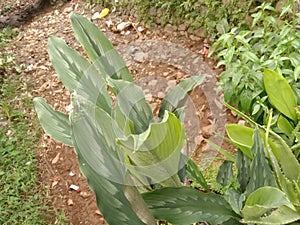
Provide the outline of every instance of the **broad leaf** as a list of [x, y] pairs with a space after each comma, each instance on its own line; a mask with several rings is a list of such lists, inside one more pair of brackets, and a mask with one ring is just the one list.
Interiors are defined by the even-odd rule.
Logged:
[[87, 179], [89, 187], [92, 189], [96, 196], [97, 205], [107, 223], [111, 225], [120, 225], [120, 221], [125, 224], [142, 225], [149, 224], [143, 222], [136, 214], [132, 208], [131, 204], [126, 197], [124, 193], [124, 184], [114, 182], [104, 177], [93, 169], [86, 160], [82, 157], [81, 153], [81, 149], [76, 149], [78, 156], [78, 162], [82, 173]]
[[71, 19], [72, 27], [76, 36], [78, 40], [84, 48], [89, 57], [95, 65], [99, 70], [107, 75], [115, 79], [121, 79], [129, 81], [134, 81], [129, 71], [124, 62], [116, 50], [115, 50], [110, 42], [97, 26], [84, 17], [71, 12]]
[[270, 224], [285, 224], [297, 221], [300, 217], [299, 211], [296, 209], [286, 196], [285, 193], [278, 189], [273, 187], [266, 186], [258, 189], [249, 196], [245, 203], [245, 205], [242, 211], [244, 217], [243, 222], [247, 223]]
[[264, 186], [276, 186], [276, 183], [275, 178], [269, 165], [264, 153], [264, 146], [263, 141], [259, 133], [259, 131], [256, 127], [253, 138], [254, 142], [254, 143], [251, 150], [252, 154], [254, 157], [251, 163], [250, 168], [249, 174], [250, 176], [249, 182], [246, 188], [246, 194], [248, 195], [257, 189]]
[[173, 224], [187, 225], [192, 224], [198, 222], [206, 221], [213, 225], [220, 224], [232, 218], [239, 219], [239, 217], [231, 208], [228, 203], [224, 200], [222, 196], [212, 193], [206, 193], [200, 192], [194, 189], [186, 187], [181, 187], [179, 188], [166, 188], [157, 190], [152, 192], [144, 193], [143, 197], [153, 214], [156, 219], [161, 220], [167, 221]]
[[69, 119], [69, 116], [59, 111], [55, 111], [51, 106], [46, 103], [45, 99], [38, 97], [37, 96], [34, 100], [35, 109], [37, 113], [40, 122], [45, 132], [50, 136], [57, 141], [61, 142], [69, 146], [73, 146], [73, 144], [71, 134], [71, 127]]
[[238, 145], [241, 151], [250, 158], [252, 159], [253, 157], [250, 149], [253, 144], [253, 142], [252, 138], [254, 130], [253, 129], [242, 125], [236, 124], [227, 124], [226, 126], [226, 130], [229, 137], [236, 145]]
[[290, 86], [284, 77], [273, 71], [266, 69], [265, 68], [264, 75], [264, 84], [266, 91], [271, 103], [275, 106], [274, 107], [286, 116], [296, 122], [298, 117], [297, 116], [296, 111], [297, 103], [297, 99], [295, 94]]
[[287, 135], [290, 135], [292, 132], [294, 128], [293, 127], [290, 123], [284, 116], [280, 115], [278, 119], [277, 124], [278, 128]]
[[97, 202], [98, 206], [106, 221], [110, 224], [120, 224], [120, 220], [125, 224], [144, 224], [138, 217], [132, 208], [124, 193], [124, 186], [126, 169], [124, 163], [124, 159], [121, 153], [116, 147], [114, 140], [120, 133], [110, 116], [105, 111], [91, 103], [84, 98], [75, 95], [73, 98], [73, 104], [74, 108], [71, 114], [72, 130], [72, 135], [76, 152], [78, 155], [79, 165], [84, 175], [88, 180], [89, 185], [96, 194]]
[[84, 58], [76, 51], [68, 47], [66, 43], [62, 39], [55, 37], [51, 37], [48, 42], [48, 51], [53, 67], [54, 67], [59, 78], [66, 88], [72, 93], [76, 89], [81, 78], [86, 73], [87, 73], [91, 66], [89, 62]]
[[160, 183], [165, 186], [180, 186], [181, 184], [177, 175], [179, 162], [181, 151], [185, 143], [186, 138], [182, 124], [180, 122], [175, 115], [166, 111], [163, 120], [158, 123], [151, 123], [149, 127], [145, 132], [138, 135], [131, 135], [125, 138], [119, 138], [117, 142], [128, 155], [130, 160], [131, 165], [126, 166], [135, 174], [135, 173], [150, 177], [155, 182]]
[[224, 195], [224, 199], [229, 203], [231, 207], [237, 214], [241, 215], [241, 210], [246, 197], [245, 196], [245, 195], [235, 190], [231, 189], [227, 191], [226, 192]]
[[153, 115], [152, 110], [150, 106], [146, 101], [142, 89], [133, 83], [121, 80], [108, 79], [108, 81], [110, 86], [115, 90], [117, 97], [117, 102], [118, 106], [125, 117], [132, 121], [134, 125], [134, 130], [138, 135], [148, 129], [149, 125], [153, 120]]
[[175, 112], [176, 109], [183, 107], [187, 99], [188, 95], [189, 92], [193, 90], [196, 86], [198, 86], [204, 82], [206, 76], [204, 75], [200, 75], [198, 76], [194, 76], [187, 78], [183, 80], [177, 85], [169, 91], [163, 100], [162, 104], [159, 111], [159, 117], [162, 118], [166, 109], [167, 111], [171, 112]]

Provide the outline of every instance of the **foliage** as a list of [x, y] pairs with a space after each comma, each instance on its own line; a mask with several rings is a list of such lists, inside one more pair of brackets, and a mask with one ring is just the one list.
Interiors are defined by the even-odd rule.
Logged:
[[[211, 40], [214, 40], [232, 27], [236, 26], [241, 27], [248, 27], [249, 23], [247, 20], [249, 16], [248, 13], [254, 10], [262, 1], [253, 1], [255, 0], [247, 1], [236, 0], [226, 1], [216, 0], [210, 1], [188, 0], [179, 0], [169, 1], [155, 0], [151, 1], [133, 0], [129, 1], [121, 0], [114, 3], [106, 0], [90, 0], [89, 4], [95, 3], [104, 5], [106, 7], [112, 6], [116, 7], [123, 12], [127, 9], [130, 11], [134, 10], [139, 19], [151, 23], [158, 23], [165, 25], [169, 23], [175, 25], [184, 24], [193, 29], [204, 29], [206, 33], [206, 36], [209, 36]], [[270, 1], [273, 5], [278, 1], [272, 0]]]
[[[142, 91], [135, 83], [124, 63], [109, 41], [97, 27], [86, 19], [73, 13], [71, 17], [72, 26], [77, 38], [84, 48], [92, 63], [70, 48], [60, 39], [55, 37], [51, 38], [48, 46], [50, 57], [60, 79], [71, 93], [73, 108], [69, 115], [54, 110], [41, 98], [34, 98], [36, 110], [43, 128], [53, 138], [75, 148], [82, 173], [86, 176], [90, 187], [96, 194], [97, 204], [105, 219], [110, 224], [156, 224], [156, 220], [168, 221], [174, 224], [189, 224], [202, 221], [207, 221], [212, 224], [286, 224], [299, 220], [299, 164], [291, 151], [282, 138], [268, 128], [260, 127], [269, 144], [265, 148], [259, 129], [244, 134], [239, 142], [242, 147], [235, 160], [238, 173], [232, 172], [233, 161], [227, 161], [220, 167], [217, 180], [222, 187], [224, 194], [213, 193], [209, 187], [197, 165], [191, 160], [180, 153], [185, 144], [184, 129], [179, 118], [184, 117], [181, 104], [186, 98], [187, 93], [203, 82], [205, 76], [196, 76], [185, 79], [167, 94], [160, 111], [159, 118], [155, 119]], [[191, 187], [184, 187], [184, 181], [188, 178], [204, 191], [199, 191]], [[232, 129], [238, 133], [240, 127]], [[114, 95], [114, 104], [110, 94]], [[178, 170], [184, 170], [180, 175]], [[253, 142], [248, 141], [253, 137]], [[283, 153], [286, 158], [282, 158]]]
[[[163, 187], [172, 186], [183, 186], [177, 173], [182, 149], [185, 143], [185, 136], [182, 124], [175, 114], [182, 118], [181, 104], [186, 98], [187, 93], [203, 82], [205, 76], [195, 76], [186, 79], [168, 93], [161, 107], [159, 120], [154, 119], [151, 108], [145, 100], [142, 90], [133, 83], [133, 79], [127, 68], [117, 52], [101, 31], [93, 24], [86, 19], [73, 13], [71, 19], [73, 29], [77, 38], [82, 45], [93, 64], [90, 63], [78, 53], [67, 46], [61, 39], [54, 37], [49, 40], [48, 46], [50, 58], [59, 77], [66, 87], [72, 94], [72, 101], [73, 109], [69, 115], [54, 110], [41, 98], [35, 98], [34, 103], [41, 123], [45, 131], [55, 139], [75, 148], [83, 174], [87, 177], [90, 186], [96, 194], [98, 206], [107, 222], [111, 224], [117, 224], [121, 221], [132, 224], [155, 224], [153, 217], [136, 188], [131, 177], [147, 190], [151, 190], [158, 184]], [[107, 87], [111, 90], [115, 97], [114, 108]]]
[[299, 24], [300, 20], [299, 13], [296, 13], [294, 6], [297, 0], [287, 1], [280, 14], [270, 3], [264, 3], [257, 8], [257, 12], [252, 14], [253, 20], [251, 29], [242, 29], [238, 27], [233, 28], [230, 32], [223, 34], [212, 47], [210, 54], [216, 52], [219, 61], [218, 66], [224, 65], [226, 69], [220, 76], [220, 86], [224, 88], [224, 95], [225, 101], [229, 101], [233, 105], [238, 105], [239, 109], [246, 113], [250, 113], [254, 120], [263, 123], [265, 114], [270, 106], [270, 102], [266, 95], [266, 91], [263, 82], [263, 69], [267, 68], [271, 69], [284, 76], [296, 94], [297, 98], [297, 102], [299, 102], [300, 91], [298, 83], [299, 75], [300, 51], [299, 53], [300, 41]]

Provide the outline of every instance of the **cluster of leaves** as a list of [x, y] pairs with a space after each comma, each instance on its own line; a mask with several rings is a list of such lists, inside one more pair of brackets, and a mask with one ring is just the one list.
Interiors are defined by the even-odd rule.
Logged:
[[296, 0], [286, 1], [286, 3], [279, 14], [270, 3], [264, 3], [258, 7], [258, 11], [252, 15], [253, 19], [252, 28], [250, 29], [233, 28], [230, 32], [223, 34], [212, 47], [210, 54], [216, 51], [219, 61], [218, 66], [224, 65], [226, 70], [220, 74], [220, 84], [224, 89], [224, 93], [225, 101], [229, 101], [233, 105], [238, 105], [239, 109], [246, 113], [250, 113], [255, 120], [261, 123], [265, 122], [267, 109], [270, 108], [270, 102], [267, 97], [265, 89], [263, 85], [263, 69], [268, 68], [274, 70], [285, 77], [297, 95], [297, 101], [300, 102], [299, 76], [300, 72], [300, 35], [299, 30], [300, 14], [295, 11]]
[[[185, 144], [186, 139], [181, 121], [185, 115], [181, 104], [186, 98], [189, 91], [203, 82], [205, 76], [196, 76], [185, 79], [169, 91], [162, 103], [158, 120], [155, 119], [142, 91], [135, 83], [125, 64], [111, 44], [99, 29], [86, 19], [73, 13], [71, 17], [72, 26], [77, 39], [83, 46], [92, 63], [71, 48], [61, 39], [54, 37], [50, 39], [48, 47], [51, 60], [60, 79], [71, 93], [73, 108], [69, 115], [55, 110], [41, 98], [35, 98], [34, 103], [41, 123], [45, 131], [55, 139], [75, 148], [82, 173], [86, 176], [91, 189], [95, 192], [98, 206], [108, 224], [146, 224], [155, 225], [157, 220], [169, 222], [173, 224], [190, 224], [202, 221], [206, 221], [212, 224], [290, 224], [300, 219], [300, 194], [299, 189], [300, 175], [300, 165], [291, 149], [282, 138], [270, 129], [273, 116], [270, 112], [267, 128], [254, 123], [257, 129], [236, 125], [227, 125], [227, 132], [239, 149], [237, 157], [227, 153], [227, 159], [220, 168], [217, 179], [224, 193], [220, 194], [214, 193], [209, 187], [197, 165], [190, 159], [180, 153]], [[185, 179], [190, 179], [204, 191], [199, 191], [185, 184]], [[265, 86], [278, 85], [266, 76], [276, 72], [266, 71]], [[275, 104], [284, 116], [290, 117], [290, 111], [282, 108], [281, 102]], [[235, 176], [231, 167], [234, 161], [238, 172]], [[115, 96], [113, 105], [108, 90]]]
[[[193, 29], [197, 29], [201, 28], [206, 31], [206, 35], [210, 37], [211, 40], [214, 40], [224, 32], [223, 29], [225, 24], [227, 26], [226, 31], [231, 27], [249, 27], [247, 20], [249, 16], [249, 12], [253, 11], [257, 6], [264, 1], [257, 1], [253, 0], [249, 1], [233, 0], [228, 1], [216, 0], [209, 1], [193, 0], [184, 0], [166, 1], [158, 0], [148, 1], [138, 0], [124, 1], [126, 0], [115, 1], [118, 3], [112, 3], [111, 1], [99, 0], [90, 0], [90, 2], [109, 6], [113, 5], [119, 8], [123, 13], [126, 8], [133, 9], [141, 20], [151, 23], [161, 23], [163, 26], [169, 23], [174, 25], [185, 24]], [[274, 5], [279, 1], [273, 0], [267, 1]]]

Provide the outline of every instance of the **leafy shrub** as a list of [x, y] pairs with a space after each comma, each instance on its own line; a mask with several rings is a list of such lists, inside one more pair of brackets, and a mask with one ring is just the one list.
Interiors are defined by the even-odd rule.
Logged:
[[[266, 148], [271, 165], [267, 162], [262, 140], [258, 131], [254, 131], [254, 143], [250, 151], [246, 150], [239, 151], [236, 161], [239, 174], [235, 179], [231, 170], [232, 162], [225, 162], [221, 168], [217, 178], [218, 182], [225, 187], [229, 186], [224, 196], [210, 190], [197, 165], [181, 153], [186, 140], [183, 127], [179, 118], [183, 117], [183, 111], [179, 104], [186, 99], [187, 93], [204, 80], [204, 76], [191, 77], [182, 81], [169, 92], [162, 103], [158, 120], [154, 119], [151, 108], [147, 103], [141, 89], [133, 83], [133, 79], [121, 58], [111, 44], [96, 26], [83, 17], [72, 13], [71, 20], [76, 37], [83, 46], [92, 64], [71, 48], [61, 39], [54, 37], [50, 39], [48, 47], [51, 60], [60, 79], [71, 93], [73, 108], [69, 115], [54, 110], [41, 98], [34, 98], [35, 107], [42, 126], [46, 132], [55, 139], [75, 148], [78, 158], [79, 165], [91, 188], [96, 194], [97, 204], [105, 219], [110, 224], [156, 224], [156, 220], [168, 221], [174, 224], [189, 224], [201, 221], [207, 221], [212, 224], [238, 224], [242, 223], [277, 224], [285, 224], [299, 220], [299, 196], [295, 190], [299, 190], [299, 164], [295, 164], [294, 155], [290, 153], [286, 146], [279, 142], [289, 157], [285, 160], [278, 157], [277, 147]], [[183, 185], [187, 177], [200, 186], [203, 192]], [[281, 142], [281, 139], [267, 129], [266, 137], [274, 137]], [[114, 105], [109, 94], [108, 89], [114, 94]], [[233, 180], [237, 180], [236, 185], [230, 186]]]
[[270, 3], [264, 3], [258, 7], [258, 11], [252, 15], [253, 21], [251, 30], [247, 29], [234, 28], [228, 33], [223, 34], [212, 47], [210, 55], [215, 51], [219, 60], [218, 66], [224, 65], [226, 70], [220, 74], [220, 84], [224, 89], [224, 95], [225, 101], [229, 101], [233, 105], [238, 105], [239, 109], [246, 113], [250, 113], [256, 121], [263, 123], [265, 114], [270, 106], [263, 83], [263, 71], [264, 67], [274, 70], [285, 77], [297, 95], [298, 103], [300, 99], [299, 79], [300, 69], [300, 41], [299, 24], [300, 20], [299, 13], [295, 12], [294, 5], [297, 1], [288, 1], [288, 3], [284, 6], [280, 15]]
[[[252, 1], [233, 0], [229, 1], [215, 0], [210, 1], [192, 0], [180, 0], [170, 1], [154, 0], [150, 1], [136, 0], [127, 1], [123, 0], [113, 2], [104, 0], [90, 0], [89, 4], [94, 3], [103, 5], [107, 7], [113, 5], [119, 8], [119, 10], [123, 12], [127, 9], [135, 11], [139, 19], [151, 23], [160, 23], [163, 25], [170, 23], [174, 25], [184, 24], [193, 29], [203, 29], [212, 41], [231, 28], [236, 26], [241, 27], [248, 27], [250, 22], [246, 19], [250, 16], [247, 14], [253, 10], [264, 1], [258, 1], [250, 0]], [[269, 2], [275, 6], [276, 0], [270, 0]]]

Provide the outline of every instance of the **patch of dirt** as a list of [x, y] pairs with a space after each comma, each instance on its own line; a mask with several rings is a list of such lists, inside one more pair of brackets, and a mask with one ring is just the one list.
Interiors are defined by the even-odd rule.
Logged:
[[[102, 19], [94, 21], [101, 30], [105, 32], [108, 37], [121, 53], [125, 59], [136, 81], [140, 84], [153, 108], [156, 113], [162, 98], [165, 94], [166, 90], [187, 76], [208, 73], [208, 77], [203, 85], [192, 92], [185, 120], [186, 129], [189, 139], [186, 150], [200, 165], [204, 166], [216, 156], [216, 152], [207, 146], [207, 140], [217, 141], [224, 149], [230, 149], [228, 145], [221, 142], [211, 132], [215, 131], [224, 134], [224, 125], [225, 121], [235, 122], [236, 118], [222, 108], [219, 98], [215, 98], [217, 75], [219, 71], [214, 68], [215, 62], [207, 59], [205, 53], [207, 45], [206, 41], [188, 34], [186, 30], [173, 30], [156, 27], [150, 28], [141, 24], [129, 27], [121, 32], [117, 32], [115, 25], [108, 26], [107, 22], [114, 24], [121, 21], [136, 22], [135, 18], [122, 15], [115, 12]], [[74, 11], [89, 18], [97, 11], [101, 10], [98, 6], [92, 10], [86, 9], [83, 1], [74, 1], [61, 5], [50, 7], [39, 13], [28, 23], [19, 29], [19, 35], [5, 51], [16, 54], [17, 60], [25, 70], [21, 75], [29, 88], [31, 95], [44, 97], [55, 109], [66, 112], [69, 104], [69, 94], [59, 81], [51, 65], [47, 52], [47, 41], [50, 36], [57, 36], [62, 38], [72, 47], [82, 53], [82, 49], [74, 38], [69, 19], [69, 13]], [[43, 135], [41, 143], [35, 143], [41, 145], [38, 155], [40, 174], [40, 180], [46, 185], [52, 197], [52, 204], [59, 209], [63, 209], [73, 225], [86, 224], [93, 225], [106, 223], [96, 207], [94, 194], [89, 190], [86, 180], [81, 174], [77, 164], [77, 157], [73, 150], [51, 139], [47, 135]], [[164, 53], [162, 48], [160, 55], [154, 52], [161, 49], [155, 49], [155, 45], [147, 39], [160, 44], [169, 43], [170, 48], [166, 50], [166, 58], [160, 62], [150, 61], [157, 55], [161, 57]], [[181, 59], [187, 64], [182, 64], [177, 61], [170, 61], [167, 55], [169, 51], [178, 54], [173, 57], [177, 60]], [[179, 46], [189, 51], [188, 55], [180, 55]], [[70, 185], [77, 185], [81, 192], [70, 189]], [[150, 57], [147, 53], [149, 49], [154, 53]], [[143, 41], [136, 47], [137, 41]], [[200, 65], [200, 70], [195, 70], [198, 65]]]

